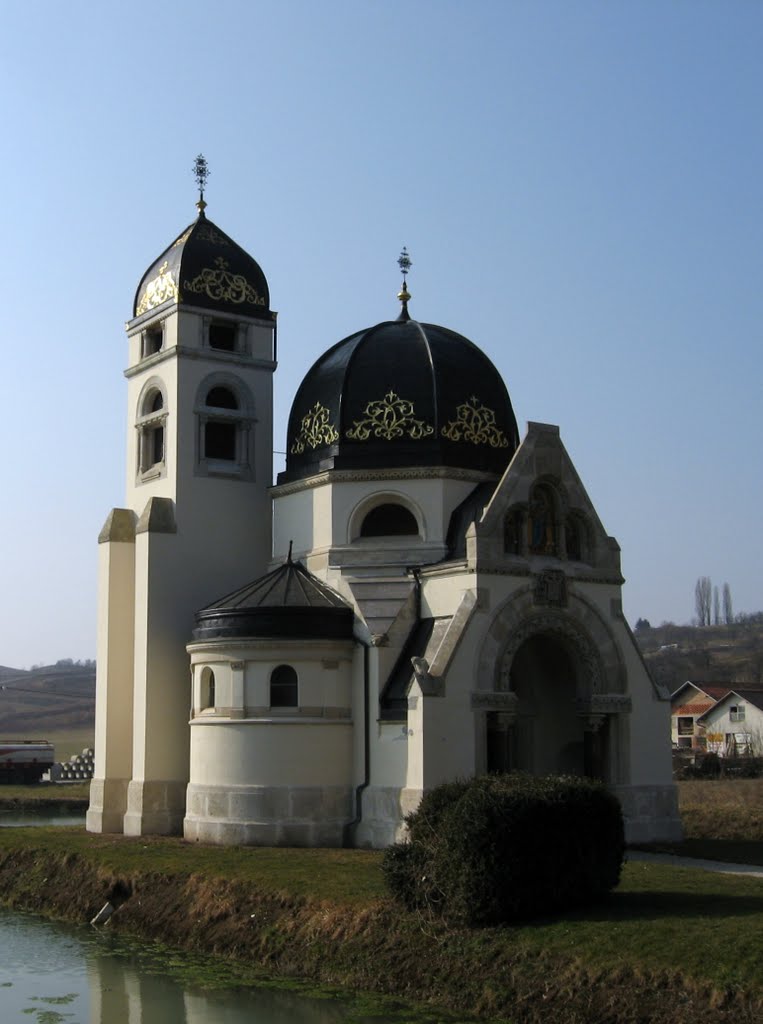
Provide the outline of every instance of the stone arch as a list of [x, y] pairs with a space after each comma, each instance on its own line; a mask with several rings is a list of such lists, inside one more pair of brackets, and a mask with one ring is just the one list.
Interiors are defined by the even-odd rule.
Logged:
[[528, 641], [546, 637], [560, 643], [568, 652], [580, 671], [576, 673], [576, 698], [581, 699], [604, 692], [604, 671], [599, 653], [590, 636], [570, 615], [554, 610], [548, 610], [526, 617], [513, 632], [503, 651], [498, 668], [496, 690], [510, 690], [511, 671], [517, 654]]
[[[352, 543], [357, 541], [361, 538], [363, 524], [370, 513], [383, 506], [399, 506], [412, 516], [417, 526], [418, 539], [426, 539], [423, 513], [417, 504], [401, 493], [390, 491], [382, 491], [366, 497], [358, 503], [349, 516], [348, 527], [348, 541]], [[400, 536], [413, 538], [414, 534], [404, 534]]]
[[625, 694], [627, 682], [626, 669], [613, 633], [596, 607], [580, 595], [568, 593], [564, 609], [540, 606], [535, 603], [535, 587], [531, 582], [517, 591], [496, 610], [478, 654], [475, 676], [478, 690], [496, 691], [507, 688], [502, 682], [502, 676], [522, 643], [533, 635], [547, 634], [560, 636], [576, 651], [589, 674], [590, 694], [580, 693], [581, 697], [605, 693]]
[[611, 630], [594, 604], [577, 595], [564, 592], [564, 606], [556, 607], [538, 602], [544, 591], [537, 580], [522, 588], [497, 609], [478, 655], [477, 680], [483, 693], [473, 698], [474, 706], [486, 711], [483, 723], [478, 725], [484, 750], [478, 755], [486, 771], [520, 769], [536, 774], [559, 773], [588, 775], [614, 782], [623, 774], [620, 766], [627, 741], [627, 730], [620, 713], [629, 710], [626, 669]]

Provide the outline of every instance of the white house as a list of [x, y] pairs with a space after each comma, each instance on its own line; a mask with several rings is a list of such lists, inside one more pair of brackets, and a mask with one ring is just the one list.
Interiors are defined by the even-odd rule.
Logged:
[[763, 690], [739, 688], [731, 690], [699, 717], [698, 724], [704, 732], [707, 750], [717, 753], [722, 756], [763, 756]]
[[446, 328], [413, 319], [404, 280], [396, 317], [358, 331], [321, 354], [296, 390], [289, 419], [286, 468], [272, 487], [272, 375], [276, 368], [276, 318], [260, 265], [206, 217], [202, 198], [197, 220], [177, 236], [140, 279], [127, 332], [127, 501], [108, 515], [100, 540], [96, 769], [86, 827], [94, 832], [171, 833], [218, 843], [385, 846], [401, 833], [402, 819], [427, 789], [449, 779], [508, 768], [598, 776], [623, 802], [629, 840], [674, 839], [680, 832], [668, 736], [669, 696], [649, 676], [622, 611], [619, 546], [604, 529], [554, 425], [532, 422], [521, 441], [505, 383], [476, 344]]

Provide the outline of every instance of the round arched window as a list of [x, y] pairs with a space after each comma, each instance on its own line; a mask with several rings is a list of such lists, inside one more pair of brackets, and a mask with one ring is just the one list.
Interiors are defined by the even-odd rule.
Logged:
[[296, 671], [292, 666], [283, 664], [276, 667], [271, 674], [270, 683], [270, 706], [275, 708], [298, 707], [298, 679]]
[[418, 525], [414, 516], [408, 509], [401, 505], [393, 503], [387, 503], [375, 507], [364, 517], [360, 531], [360, 537], [405, 536], [418, 536]]
[[234, 393], [226, 387], [217, 386], [210, 389], [207, 395], [206, 404], [211, 407], [230, 409], [239, 409], [238, 401]]
[[216, 698], [215, 687], [215, 679], [214, 672], [208, 667], [203, 667], [201, 675], [201, 681], [200, 704], [201, 709], [214, 709]]

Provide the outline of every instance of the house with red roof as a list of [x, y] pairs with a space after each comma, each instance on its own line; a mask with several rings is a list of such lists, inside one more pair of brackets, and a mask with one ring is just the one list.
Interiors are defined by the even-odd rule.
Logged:
[[711, 683], [687, 681], [671, 695], [672, 740], [674, 749], [714, 752], [722, 756], [743, 756], [763, 753], [763, 685], [756, 683]]

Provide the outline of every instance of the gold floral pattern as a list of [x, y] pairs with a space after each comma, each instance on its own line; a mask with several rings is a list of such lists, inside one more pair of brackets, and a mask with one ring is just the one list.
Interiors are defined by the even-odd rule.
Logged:
[[209, 224], [207, 223], [200, 226], [195, 237], [199, 240], [207, 241], [215, 245], [229, 247], [229, 242], [224, 235]]
[[329, 410], [317, 401], [314, 407], [302, 418], [299, 432], [290, 449], [291, 454], [302, 454], [307, 447], [314, 449], [324, 445], [331, 444], [338, 440], [339, 434], [335, 427], [329, 421]]
[[366, 416], [360, 420], [355, 420], [353, 428], [347, 431], [347, 437], [352, 440], [365, 441], [371, 436], [388, 440], [399, 438], [406, 434], [410, 439], [417, 440], [433, 434], [433, 427], [422, 420], [415, 418], [413, 403], [409, 400], [400, 398], [395, 392], [389, 391], [382, 399], [369, 402], [364, 411]]
[[173, 244], [172, 248], [182, 245], [189, 237], [193, 227], [189, 227]]
[[148, 282], [136, 310], [136, 317], [170, 299], [178, 302], [178, 288], [172, 277], [172, 272], [168, 270], [168, 261], [165, 260], [161, 266], [157, 277]]
[[509, 442], [504, 432], [497, 427], [495, 421], [495, 412], [482, 404], [476, 396], [472, 396], [468, 401], [458, 406], [456, 412], [456, 418], [443, 427], [441, 432], [443, 436], [452, 441], [465, 441], [478, 445], [486, 444], [493, 448], [505, 448], [509, 446]]
[[206, 294], [210, 299], [238, 304], [246, 302], [260, 306], [266, 306], [266, 301], [246, 279], [243, 275], [232, 273], [228, 268], [228, 262], [222, 257], [217, 257], [214, 261], [216, 269], [204, 268], [191, 282], [184, 281], [184, 287], [187, 291], [199, 294]]

